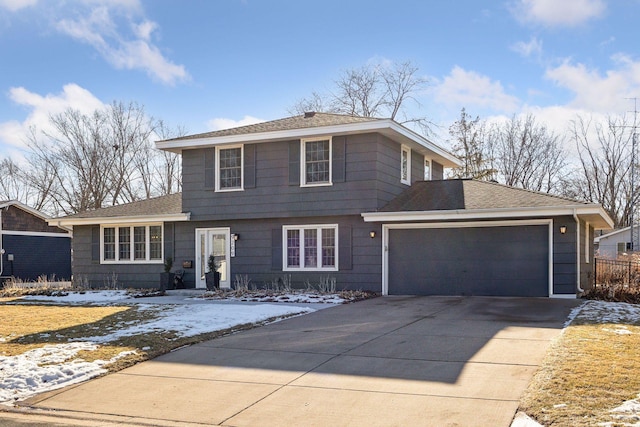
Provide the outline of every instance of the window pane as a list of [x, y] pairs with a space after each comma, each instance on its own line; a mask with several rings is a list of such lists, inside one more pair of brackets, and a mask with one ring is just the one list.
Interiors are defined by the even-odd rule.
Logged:
[[330, 167], [329, 148], [329, 140], [322, 141], [310, 141], [305, 143], [305, 179], [306, 183], [315, 183], [328, 182], [330, 181], [329, 172]]
[[131, 231], [129, 227], [119, 227], [118, 230], [118, 234], [119, 242], [118, 240], [119, 248], [119, 253], [118, 260], [131, 260], [131, 244], [130, 239], [131, 235]]
[[407, 150], [403, 149], [402, 149], [401, 170], [401, 179], [404, 181], [408, 181], [408, 154]]
[[304, 268], [317, 267], [318, 246], [317, 235], [317, 229], [305, 229], [304, 232], [304, 252], [305, 256], [304, 261]]
[[294, 268], [300, 268], [300, 230], [287, 230], [287, 267]]
[[431, 171], [430, 162], [429, 160], [425, 160], [424, 169], [424, 180], [431, 180]]
[[134, 260], [142, 260], [146, 259], [146, 227], [142, 226], [142, 227], [138, 226], [134, 228]]
[[150, 260], [162, 260], [162, 231], [161, 226], [149, 226], [150, 244], [150, 249], [149, 247], [150, 255]]
[[322, 267], [335, 267], [335, 229], [331, 228], [332, 229], [322, 229]]
[[108, 228], [103, 228], [103, 242], [104, 246], [103, 250], [104, 260], [115, 260], [115, 228], [112, 227]]
[[236, 148], [226, 149], [219, 150], [219, 167], [220, 189], [241, 188], [242, 184], [241, 174], [242, 172], [242, 161], [241, 159], [242, 151], [240, 147]]

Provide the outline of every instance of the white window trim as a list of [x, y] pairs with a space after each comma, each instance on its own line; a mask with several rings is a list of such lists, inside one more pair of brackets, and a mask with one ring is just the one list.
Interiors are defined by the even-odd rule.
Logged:
[[[300, 160], [300, 179], [301, 187], [307, 187], [332, 186], [332, 138], [330, 135], [329, 137], [302, 139], [301, 138]], [[329, 182], [309, 183], [306, 182], [306, 143], [308, 142], [323, 141], [327, 140], [329, 141]]]
[[[282, 261], [283, 271], [292, 272], [312, 272], [339, 271], [339, 264], [338, 266], [339, 257], [338, 224], [316, 224], [312, 225], [284, 225], [282, 231]], [[316, 229], [318, 232], [318, 259], [317, 263], [318, 267], [311, 268], [307, 267], [288, 267], [287, 262], [288, 249], [287, 232], [290, 230], [300, 230], [300, 236], [301, 240], [300, 244], [301, 262], [304, 252], [304, 230]], [[324, 229], [333, 229], [335, 234], [334, 238], [335, 250], [335, 265], [331, 267], [321, 267], [322, 263], [322, 247], [321, 230]]]
[[431, 158], [424, 156], [423, 163], [423, 175], [424, 173], [424, 167], [425, 169], [427, 162], [429, 165], [429, 176], [424, 176], [424, 180], [427, 181], [433, 180], [433, 172], [432, 168], [433, 164]]
[[[400, 168], [400, 175], [401, 183], [407, 185], [411, 185], [411, 149], [405, 145], [401, 145]], [[406, 151], [407, 155], [407, 179], [403, 179], [403, 155]]]
[[[100, 264], [162, 264], [164, 259], [164, 230], [163, 223], [144, 223], [140, 224], [116, 224], [100, 225]], [[135, 254], [134, 235], [134, 228], [144, 226], [146, 229], [146, 259], [134, 259]], [[116, 259], [112, 260], [105, 260], [104, 255], [104, 228], [115, 228], [115, 255]], [[150, 259], [151, 252], [150, 247], [150, 235], [149, 228], [153, 226], [159, 226], [161, 235], [161, 255], [160, 259]], [[129, 249], [130, 255], [129, 259], [123, 260], [119, 260], [119, 228], [130, 228], [130, 251]]]
[[[215, 192], [225, 192], [244, 191], [244, 144], [239, 145], [219, 146], [215, 147]], [[234, 188], [221, 188], [220, 185], [220, 159], [221, 161], [220, 150], [235, 149], [240, 147], [241, 151], [241, 183], [240, 187]]]

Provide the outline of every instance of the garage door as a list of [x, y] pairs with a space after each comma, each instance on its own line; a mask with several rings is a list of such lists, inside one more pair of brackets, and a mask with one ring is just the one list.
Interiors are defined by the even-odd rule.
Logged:
[[519, 225], [515, 226], [389, 229], [388, 238], [388, 294], [393, 295], [473, 295], [496, 296], [548, 296], [549, 272], [549, 225]]

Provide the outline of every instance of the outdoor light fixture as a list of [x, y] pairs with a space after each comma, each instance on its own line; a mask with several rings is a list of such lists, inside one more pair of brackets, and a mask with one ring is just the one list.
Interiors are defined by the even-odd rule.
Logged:
[[565, 234], [567, 230], [567, 227], [563, 225], [562, 227], [561, 225], [559, 229], [561, 234]]
[[370, 233], [369, 234], [371, 238], [375, 238], [376, 234], [376, 232], [374, 231], [370, 231]]
[[233, 234], [233, 241], [234, 239], [236, 241], [240, 239], [240, 235], [238, 234]]

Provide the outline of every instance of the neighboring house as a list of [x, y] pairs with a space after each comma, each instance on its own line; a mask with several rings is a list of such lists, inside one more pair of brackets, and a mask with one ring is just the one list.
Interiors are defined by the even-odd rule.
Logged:
[[[596, 253], [599, 257], [614, 259], [620, 254], [631, 252], [633, 250], [631, 240], [631, 227], [630, 226], [596, 237], [594, 241]], [[637, 249], [640, 245], [639, 239], [640, 225], [636, 225], [634, 228], [634, 245]]]
[[71, 234], [69, 228], [52, 226], [47, 223], [50, 217], [17, 201], [0, 201], [0, 278], [4, 279], [14, 277], [27, 281], [35, 280], [41, 276], [45, 276], [49, 279], [64, 280], [71, 280]]
[[208, 255], [213, 254], [220, 264], [221, 287], [232, 287], [235, 279], [245, 275], [255, 284], [290, 281], [299, 286], [334, 277], [339, 288], [366, 289], [388, 294], [572, 296], [590, 284], [594, 228], [611, 228], [612, 222], [601, 207], [491, 183], [468, 180], [443, 180], [443, 168], [461, 165], [456, 157], [427, 139], [389, 119], [377, 119], [310, 112], [300, 116], [157, 142], [157, 148], [182, 154], [183, 193], [51, 220], [53, 224], [74, 227], [74, 273], [97, 285], [114, 272], [127, 285], [157, 287], [163, 259], [171, 256], [185, 272], [184, 279], [188, 287], [204, 288]]

